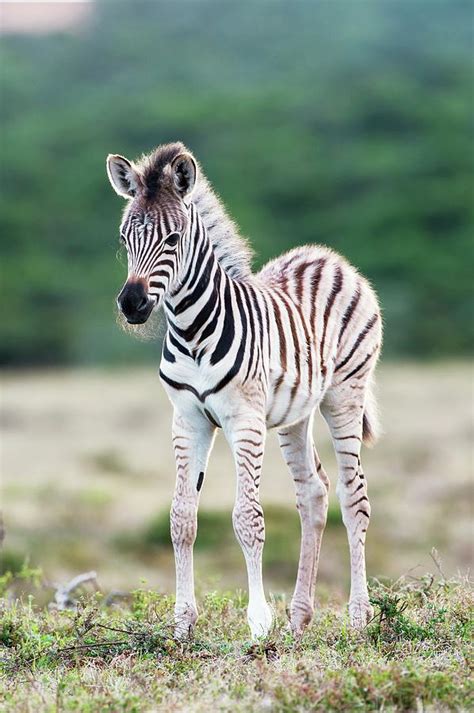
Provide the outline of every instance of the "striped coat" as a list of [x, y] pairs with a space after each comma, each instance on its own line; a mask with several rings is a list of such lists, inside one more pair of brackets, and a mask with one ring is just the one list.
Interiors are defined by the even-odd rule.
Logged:
[[297, 580], [290, 610], [292, 631], [299, 635], [313, 615], [315, 577], [327, 511], [328, 480], [313, 443], [312, 426], [314, 411], [319, 408], [329, 425], [337, 456], [339, 473], [337, 490], [348, 535], [351, 557], [350, 622], [357, 627], [365, 625], [371, 615], [365, 572], [365, 535], [371, 513], [360, 458], [361, 443], [374, 441], [377, 425], [372, 389], [372, 376], [381, 345], [381, 318], [375, 294], [368, 284], [347, 261], [326, 247], [311, 245], [297, 248], [270, 262], [256, 275], [250, 269], [251, 253], [189, 152], [180, 143], [161, 147], [135, 165], [118, 155], [108, 157], [108, 174], [114, 189], [128, 200], [120, 231], [128, 253], [128, 277], [117, 303], [128, 323], [143, 324], [158, 306], [164, 307], [167, 327], [159, 376], [174, 407], [173, 436], [178, 474], [171, 512], [171, 532], [175, 551], [177, 584], [176, 623], [177, 635], [185, 635], [194, 624], [197, 614], [193, 582], [192, 549], [196, 534], [198, 501], [216, 429], [222, 428], [234, 454], [237, 477], [237, 493], [233, 516], [234, 529], [246, 560], [249, 584], [248, 622], [254, 637], [268, 633], [273, 618], [263, 590], [261, 561], [264, 538], [264, 518], [258, 495], [266, 431], [276, 427], [284, 457], [293, 478], [302, 526], [302, 540]]

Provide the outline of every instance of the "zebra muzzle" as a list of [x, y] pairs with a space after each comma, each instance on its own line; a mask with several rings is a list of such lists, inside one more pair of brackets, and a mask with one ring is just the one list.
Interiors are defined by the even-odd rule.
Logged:
[[117, 298], [117, 303], [118, 307], [130, 324], [141, 324], [146, 322], [152, 311], [154, 306], [154, 300], [149, 297], [142, 281], [135, 281], [131, 282], [127, 281]]

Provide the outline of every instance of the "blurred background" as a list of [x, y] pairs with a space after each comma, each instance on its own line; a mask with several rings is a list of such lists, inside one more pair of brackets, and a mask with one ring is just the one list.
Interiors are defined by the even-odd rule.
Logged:
[[[0, 3], [1, 228], [3, 317], [1, 321], [2, 411], [1, 472], [5, 538], [1, 568], [17, 570], [26, 556], [53, 581], [95, 568], [104, 587], [134, 588], [143, 580], [167, 592], [173, 588], [173, 569], [167, 517], [175, 477], [170, 438], [171, 411], [157, 380], [160, 342], [140, 342], [121, 332], [115, 321], [115, 296], [125, 278], [125, 257], [118, 252], [118, 225], [123, 205], [107, 183], [105, 155], [117, 152], [133, 158], [163, 142], [182, 139], [195, 154], [256, 252], [255, 267], [295, 245], [321, 241], [345, 255], [371, 280], [380, 295], [385, 321], [385, 346], [377, 387], [385, 433], [377, 449], [364, 453], [373, 509], [368, 541], [369, 574], [395, 577], [432, 568], [431, 547], [439, 549], [447, 574], [466, 569], [472, 561], [472, 520], [473, 172], [473, 9], [471, 1], [250, 1], [6, 2]], [[203, 490], [196, 562], [201, 587], [245, 585], [244, 563], [232, 534], [230, 518], [234, 489], [231, 458], [220, 436]], [[269, 436], [261, 496], [267, 516], [266, 585], [275, 591], [289, 591], [296, 573], [299, 527], [291, 484], [273, 435]], [[322, 553], [320, 591], [345, 588], [349, 573], [345, 533], [334, 496]], [[336, 470], [325, 426], [318, 420], [314, 435], [334, 485]]]

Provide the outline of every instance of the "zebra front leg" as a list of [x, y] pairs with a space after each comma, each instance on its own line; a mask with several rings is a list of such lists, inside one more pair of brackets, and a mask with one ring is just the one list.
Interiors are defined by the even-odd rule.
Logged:
[[283, 455], [294, 481], [297, 507], [301, 522], [301, 544], [297, 580], [290, 608], [290, 621], [293, 634], [300, 636], [305, 626], [311, 622], [314, 611], [314, 592], [321, 542], [327, 518], [329, 481], [316, 452], [312, 436], [313, 415], [293, 426], [278, 431], [279, 442]]
[[231, 446], [235, 460], [237, 477], [236, 500], [233, 512], [233, 525], [236, 537], [242, 549], [246, 563], [249, 589], [248, 622], [253, 639], [267, 635], [272, 625], [272, 614], [265, 597], [262, 578], [262, 559], [265, 536], [265, 529], [263, 511], [259, 501], [259, 487], [263, 457], [266, 428], [262, 419], [249, 417], [243, 420], [234, 421], [225, 428], [226, 436]]
[[349, 605], [350, 624], [359, 629], [364, 627], [373, 617], [373, 609], [369, 601], [366, 572], [365, 546], [366, 534], [369, 523], [371, 510], [367, 490], [367, 483], [361, 467], [360, 454], [362, 439], [362, 418], [363, 410], [360, 403], [350, 403], [327, 399], [322, 410], [330, 429], [337, 458], [339, 475], [336, 491], [340, 502], [343, 521], [347, 531], [350, 552], [351, 574], [351, 585]]
[[210, 451], [214, 440], [215, 429], [199, 413], [193, 423], [175, 412], [173, 423], [173, 441], [176, 463], [176, 484], [170, 513], [171, 535], [174, 550], [176, 573], [175, 633], [178, 639], [190, 634], [197, 618], [197, 610], [194, 591], [193, 548], [197, 531], [197, 511], [201, 489]]

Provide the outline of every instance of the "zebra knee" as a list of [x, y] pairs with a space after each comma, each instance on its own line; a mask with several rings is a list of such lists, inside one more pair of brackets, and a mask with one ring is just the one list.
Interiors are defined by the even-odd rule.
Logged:
[[173, 501], [170, 513], [170, 529], [172, 542], [174, 546], [192, 546], [195, 541], [197, 533], [197, 508], [195, 504], [190, 502], [186, 502], [182, 500], [175, 499]]
[[337, 496], [341, 507], [343, 521], [347, 528], [352, 522], [366, 522], [365, 529], [366, 529], [370, 520], [371, 510], [370, 502], [368, 496], [366, 483], [364, 477], [358, 474], [350, 484], [339, 480], [336, 489]]
[[328, 492], [326, 487], [322, 480], [313, 476], [305, 482], [304, 487], [299, 493], [297, 500], [297, 506], [303, 526], [308, 525], [311, 529], [318, 530], [324, 529], [326, 524], [328, 507]]
[[236, 502], [232, 514], [232, 519], [234, 531], [237, 539], [243, 550], [250, 550], [263, 547], [265, 539], [265, 531], [263, 510], [260, 504], [254, 501], [247, 503]]
[[327, 520], [328, 504], [328, 492], [326, 486], [322, 480], [318, 478], [314, 478], [311, 482], [311, 493], [310, 497], [311, 507], [311, 523], [314, 529], [324, 529]]

